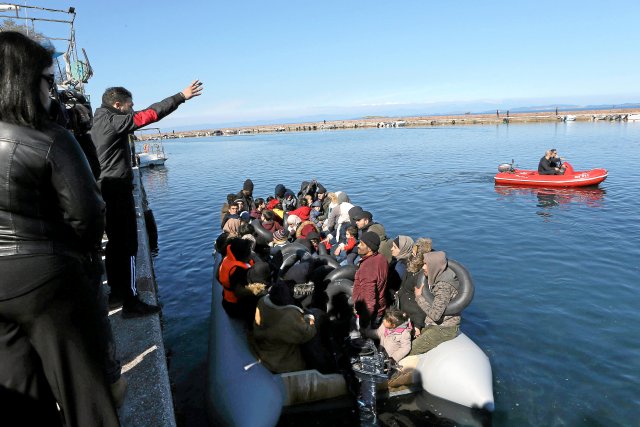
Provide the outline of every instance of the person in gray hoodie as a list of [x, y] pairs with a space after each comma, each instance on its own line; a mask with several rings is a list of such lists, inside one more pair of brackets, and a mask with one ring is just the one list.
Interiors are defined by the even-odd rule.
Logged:
[[[424, 254], [423, 272], [427, 279], [427, 286], [423, 285], [415, 288], [416, 301], [420, 308], [426, 313], [425, 326], [412, 344], [411, 355], [422, 354], [434, 348], [438, 345], [454, 338], [459, 334], [460, 314], [446, 315], [444, 313], [451, 300], [457, 296], [459, 289], [459, 282], [454, 272], [448, 266], [445, 252], [437, 251]], [[433, 302], [429, 303], [423, 295], [429, 291], [433, 296]]]

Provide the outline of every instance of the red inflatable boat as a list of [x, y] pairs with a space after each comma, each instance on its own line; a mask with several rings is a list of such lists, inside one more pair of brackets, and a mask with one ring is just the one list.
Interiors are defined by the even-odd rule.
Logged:
[[564, 175], [540, 175], [537, 171], [508, 168], [509, 170], [503, 171], [510, 164], [500, 165], [499, 170], [502, 171], [495, 175], [495, 184], [500, 185], [515, 185], [545, 187], [574, 187], [595, 186], [607, 179], [608, 171], [600, 168], [587, 171], [575, 171], [569, 163], [565, 162], [566, 169]]

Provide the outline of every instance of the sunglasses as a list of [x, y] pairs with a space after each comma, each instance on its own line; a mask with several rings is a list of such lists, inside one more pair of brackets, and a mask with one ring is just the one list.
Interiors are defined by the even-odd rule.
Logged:
[[41, 75], [41, 78], [45, 80], [48, 84], [49, 86], [49, 90], [52, 91], [55, 89], [55, 80], [54, 75], [50, 74], [48, 75]]

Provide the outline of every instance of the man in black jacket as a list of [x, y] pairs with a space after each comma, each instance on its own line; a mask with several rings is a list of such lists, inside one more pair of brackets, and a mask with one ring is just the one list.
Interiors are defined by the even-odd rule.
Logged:
[[111, 288], [110, 302], [123, 301], [123, 317], [132, 317], [159, 312], [159, 307], [146, 304], [138, 299], [135, 281], [135, 258], [138, 248], [135, 206], [132, 192], [133, 186], [132, 159], [129, 143], [130, 136], [134, 131], [151, 123], [158, 121], [177, 109], [181, 103], [201, 94], [203, 84], [196, 80], [181, 92], [167, 98], [139, 112], [133, 111], [132, 93], [122, 87], [108, 88], [103, 95], [101, 107], [95, 111], [93, 128], [91, 132], [100, 163], [101, 172], [98, 180], [106, 206], [106, 231], [108, 239], [105, 256], [105, 263], [108, 283]]
[[562, 175], [564, 172], [565, 166], [563, 165], [560, 166], [560, 159], [556, 157], [558, 152], [554, 149], [545, 151], [545, 155], [540, 160], [538, 167], [538, 173], [541, 175]]

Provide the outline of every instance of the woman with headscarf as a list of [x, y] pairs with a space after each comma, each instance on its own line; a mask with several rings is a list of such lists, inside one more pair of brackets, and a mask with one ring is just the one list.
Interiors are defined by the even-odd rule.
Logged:
[[61, 425], [57, 403], [67, 426], [91, 425], [112, 426], [120, 425], [105, 373], [105, 355], [106, 331], [102, 328], [97, 290], [88, 275], [89, 256], [103, 235], [105, 206], [87, 160], [78, 143], [68, 131], [50, 121], [51, 92], [56, 89], [51, 51], [21, 33], [0, 31], [0, 231], [0, 349], [0, 398], [3, 422], [19, 421], [20, 425]]
[[407, 264], [410, 256], [411, 256], [414, 243], [413, 239], [409, 236], [399, 235], [392, 242], [391, 249], [392, 261], [389, 266], [389, 275], [387, 281], [387, 285], [389, 290], [394, 292], [399, 290], [402, 281], [407, 271]]
[[418, 238], [412, 246], [410, 254], [407, 259], [407, 270], [401, 282], [400, 288], [396, 294], [397, 301], [400, 309], [404, 312], [408, 314], [414, 326], [414, 336], [419, 336], [421, 331], [424, 327], [426, 314], [417, 303], [414, 290], [417, 284], [420, 274], [422, 274], [422, 270], [424, 255], [432, 250], [432, 240], [428, 238]]
[[[446, 252], [438, 251], [424, 254], [422, 270], [427, 279], [427, 283], [415, 288], [416, 302], [426, 314], [425, 325], [420, 334], [412, 344], [411, 355], [424, 353], [434, 348], [438, 345], [454, 338], [459, 334], [460, 314], [446, 315], [444, 313], [451, 300], [457, 296], [459, 288], [459, 282], [454, 272], [448, 266]], [[430, 304], [423, 295], [428, 292], [433, 295], [433, 300]]]
[[236, 218], [231, 218], [226, 221], [222, 231], [228, 233], [228, 238], [240, 237], [239, 236], [239, 229], [241, 224], [241, 220]]

